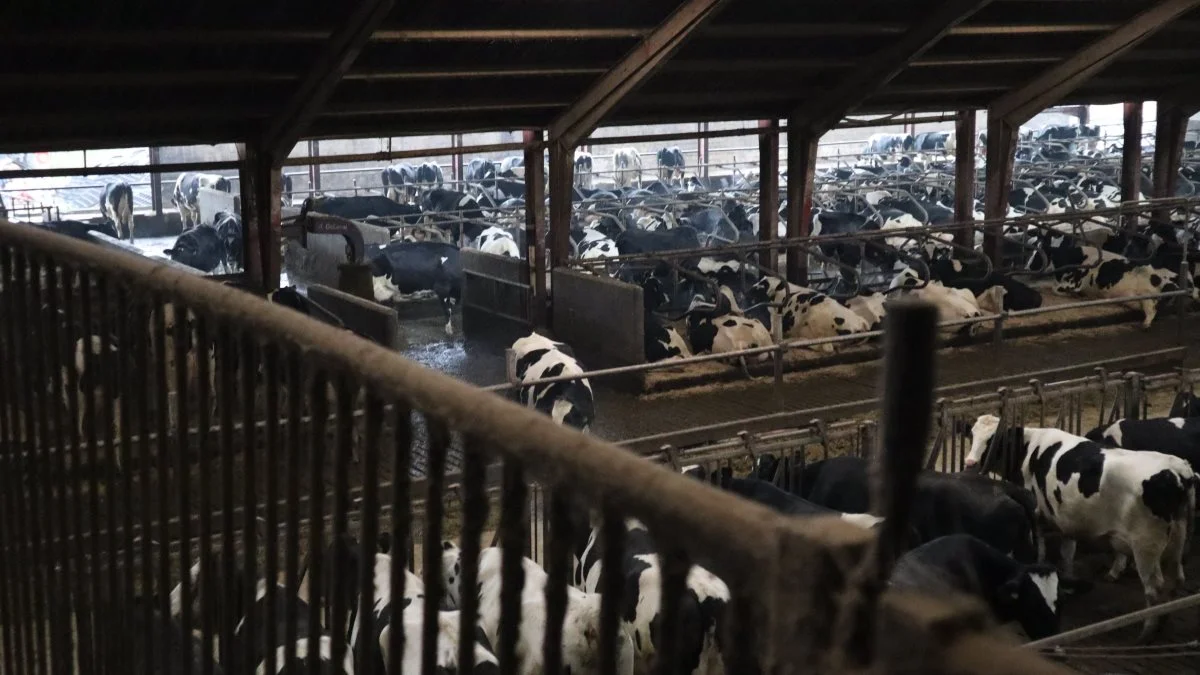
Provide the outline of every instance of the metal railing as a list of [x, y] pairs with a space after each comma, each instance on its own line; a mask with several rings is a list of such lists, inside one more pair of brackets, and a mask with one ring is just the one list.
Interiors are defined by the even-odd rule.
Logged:
[[[831, 624], [873, 636], [850, 569], [864, 558], [869, 534], [828, 519], [797, 521], [696, 484], [586, 435], [556, 426], [546, 417], [422, 368], [374, 344], [243, 292], [125, 254], [0, 220], [0, 482], [0, 657], [6, 673], [217, 672], [278, 672], [297, 639], [322, 640], [334, 665], [349, 654], [356, 672], [377, 673], [382, 658], [389, 672], [409, 672], [400, 655], [423, 653], [426, 673], [435, 665], [469, 671], [476, 659], [498, 658], [501, 672], [515, 672], [521, 661], [543, 660], [546, 672], [560, 672], [572, 546], [588, 527], [571, 514], [597, 512], [605, 568], [620, 569], [628, 536], [622, 519], [634, 517], [650, 528], [662, 568], [660, 667], [672, 671], [683, 656], [676, 647], [689, 565], [704, 564], [729, 588], [720, 652], [730, 672], [790, 672], [823, 664], [832, 673], [871, 655], [853, 654]], [[442, 539], [458, 536], [464, 549], [461, 588], [476, 589], [480, 538], [490, 521], [485, 493], [499, 482], [500, 632], [493, 652], [475, 643], [478, 597], [467, 592], [459, 615], [443, 615]], [[548, 494], [533, 515], [548, 524], [544, 651], [517, 653], [524, 576], [520, 555], [530, 538], [526, 496], [532, 482]], [[912, 627], [959, 620], [965, 638], [994, 655], [1000, 648], [977, 636], [979, 610], [884, 600], [878, 611], [892, 624]], [[616, 673], [623, 578], [608, 573], [601, 578], [596, 646], [599, 673]], [[920, 642], [930, 664], [946, 659], [971, 672], [941, 633], [917, 629], [876, 641], [882, 672], [891, 672], [886, 657]], [[460, 467], [461, 512], [448, 512], [442, 500], [451, 463]], [[1005, 672], [1057, 672], [1032, 655], [1006, 661]], [[420, 551], [408, 544], [420, 514], [424, 519]], [[815, 570], [805, 562], [814, 554], [842, 563]], [[395, 608], [395, 620], [374, 611], [376, 599]], [[420, 555], [422, 577], [404, 572]], [[373, 639], [385, 625], [392, 629], [385, 643]], [[423, 484], [410, 479], [418, 464], [425, 472]], [[399, 597], [420, 594], [411, 609]], [[436, 647], [457, 638], [458, 650]]]

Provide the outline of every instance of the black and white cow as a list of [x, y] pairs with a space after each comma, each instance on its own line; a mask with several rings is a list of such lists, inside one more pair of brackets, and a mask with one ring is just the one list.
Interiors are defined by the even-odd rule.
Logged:
[[686, 160], [681, 150], [676, 146], [660, 148], [656, 154], [659, 181], [670, 184], [677, 179], [681, 185], [686, 166]]
[[[635, 651], [635, 674], [646, 675], [654, 672], [655, 656], [661, 647], [662, 634], [659, 628], [662, 591], [662, 572], [657, 548], [646, 526], [635, 519], [626, 519], [624, 524], [627, 532], [620, 573], [624, 581], [620, 602], [621, 626], [633, 639]], [[678, 633], [677, 654], [680, 672], [689, 675], [716, 675], [724, 672], [724, 656], [721, 650], [723, 620], [731, 597], [729, 589], [721, 579], [700, 566], [691, 566], [678, 609], [681, 628]], [[575, 530], [587, 536], [577, 538], [575, 551], [579, 561], [576, 580], [584, 592], [597, 593], [602, 572], [603, 546], [598, 527], [592, 528], [589, 536], [585, 525], [577, 522]]]
[[[779, 308], [771, 306], [772, 322], [779, 320], [782, 335], [787, 338], [816, 339], [850, 335], [871, 330], [871, 324], [856, 312], [826, 295], [770, 275], [765, 275], [750, 290], [746, 301], [752, 304], [767, 302], [779, 304]], [[814, 348], [832, 352], [835, 348], [832, 343], [823, 343]]]
[[134, 242], [133, 192], [130, 186], [125, 180], [112, 183], [106, 183], [101, 194], [100, 205], [100, 212], [105, 219], [114, 223], [120, 238]]
[[440, 188], [444, 182], [442, 169], [439, 164], [432, 162], [424, 162], [416, 167], [415, 185], [422, 189], [429, 189]]
[[[926, 470], [920, 474], [912, 505], [911, 523], [916, 544], [924, 543], [945, 535], [963, 533], [974, 535], [1021, 562], [1033, 562], [1038, 559], [1041, 540], [1032, 496], [1021, 487], [970, 474], [948, 474]], [[866, 513], [870, 511], [869, 465], [866, 459], [855, 457], [835, 457], [809, 464], [794, 478], [784, 479], [799, 496], [822, 506], [846, 513]], [[761, 478], [772, 472], [759, 469], [756, 474]]]
[[183, 230], [187, 230], [201, 223], [201, 216], [198, 202], [199, 188], [209, 188], [229, 193], [233, 190], [230, 181], [226, 178], [217, 174], [195, 173], [188, 172], [178, 175], [174, 188], [172, 202], [179, 212], [181, 218]]
[[651, 363], [666, 360], [688, 358], [692, 356], [687, 344], [675, 329], [664, 324], [654, 312], [669, 300], [663, 284], [659, 278], [652, 276], [642, 283], [644, 294], [644, 347], [646, 361]]
[[593, 172], [594, 162], [593, 156], [589, 153], [578, 148], [576, 148], [574, 158], [574, 183], [575, 187], [589, 190], [593, 188], [594, 182], [594, 176]]
[[990, 289], [999, 286], [1004, 289], [1003, 300], [1003, 309], [1008, 311], [1032, 309], [1042, 306], [1042, 296], [1037, 290], [1011, 277], [1010, 275], [984, 269], [982, 264], [974, 264], [955, 259], [938, 256], [928, 263], [932, 278], [951, 288], [965, 289], [971, 291], [978, 299]]
[[417, 169], [413, 165], [405, 163], [399, 163], [384, 168], [381, 172], [381, 182], [384, 189], [385, 197], [395, 202], [408, 201], [413, 194], [417, 180]]
[[507, 257], [520, 258], [520, 250], [511, 232], [500, 227], [492, 226], [483, 230], [474, 242], [475, 247], [482, 252]]
[[911, 134], [876, 133], [869, 137], [863, 150], [863, 154], [890, 154], [903, 151], [912, 151], [914, 144], [914, 138]]
[[[895, 275], [889, 285], [889, 292], [898, 291], [904, 295], [911, 295], [934, 304], [938, 310], [940, 322], [948, 322], [981, 317], [980, 301], [971, 290], [960, 288], [953, 288], [933, 280], [923, 280], [918, 272], [910, 267], [905, 267]], [[975, 334], [983, 324], [976, 322], [949, 328], [950, 332], [965, 334]], [[992, 305], [1002, 305], [1003, 301], [997, 302], [993, 300]], [[988, 290], [994, 294], [1004, 290], [1001, 286], [999, 291]]]
[[622, 255], [678, 250], [687, 250], [700, 248], [700, 242], [696, 230], [690, 226], [683, 225], [668, 230], [652, 231], [646, 231], [635, 228], [627, 229], [620, 233], [615, 239], [616, 246]]
[[[1181, 290], [1176, 282], [1177, 273], [1171, 270], [1136, 264], [1122, 256], [1093, 246], [1082, 245], [1072, 236], [1049, 236], [1049, 255], [1054, 265], [1057, 282], [1054, 288], [1056, 293], [1082, 296], [1086, 298], [1118, 298], [1157, 294]], [[1140, 308], [1144, 315], [1143, 328], [1151, 326], [1164, 299], [1149, 298], [1129, 303]], [[1192, 289], [1192, 299], [1198, 299], [1197, 290]]]
[[[1071, 577], [1077, 539], [1108, 540], [1117, 553], [1108, 578], [1119, 578], [1132, 554], [1149, 605], [1155, 604], [1184, 582], [1182, 558], [1195, 508], [1196, 476], [1186, 461], [1162, 453], [1108, 448], [1058, 429], [1048, 428], [1013, 427], [1000, 431], [998, 417], [986, 414], [978, 418], [971, 429], [972, 445], [965, 464], [993, 472], [1034, 492], [1039, 514], [1064, 534], [1061, 547], [1063, 572]], [[1142, 637], [1147, 638], [1159, 621], [1147, 620]]]
[[216, 228], [207, 224], [198, 224], [177, 237], [172, 247], [163, 251], [172, 261], [195, 268], [206, 273], [211, 273], [224, 263], [226, 256], [226, 247]]
[[594, 395], [589, 380], [584, 378], [544, 384], [525, 384], [548, 378], [572, 375], [582, 375], [584, 371], [567, 345], [533, 332], [528, 336], [517, 339], [511, 347], [516, 363], [516, 377], [523, 383], [517, 393], [520, 401], [526, 406], [548, 415], [558, 424], [570, 426], [587, 433], [595, 415]]
[[[698, 294], [693, 299], [685, 316], [688, 333], [688, 340], [694, 354], [725, 353], [770, 346], [774, 344], [770, 331], [758, 320], [733, 314], [726, 296], [718, 296], [716, 305], [707, 302]], [[764, 352], [755, 357], [759, 362], [771, 358], [770, 352]], [[737, 358], [745, 371], [746, 363], [744, 355]]]
[[614, 183], [619, 187], [640, 185], [642, 176], [642, 163], [640, 155], [636, 148], [629, 147], [615, 150], [613, 155]]
[[482, 222], [485, 215], [477, 198], [465, 193], [441, 188], [427, 190], [422, 194], [420, 205], [426, 216], [447, 225], [452, 237], [456, 242], [461, 235], [470, 240], [477, 238], [487, 226]]
[[1169, 417], [1137, 420], [1121, 419], [1105, 427], [1098, 427], [1086, 433], [1086, 438], [1107, 447], [1158, 452], [1185, 459], [1194, 471], [1200, 471], [1200, 418]]
[[224, 255], [222, 262], [227, 272], [237, 271], [243, 269], [243, 232], [241, 219], [239, 215], [235, 213], [222, 212], [214, 214], [213, 225], [222, 244]]
[[[275, 673], [308, 673], [314, 659], [318, 662], [318, 672], [324, 675], [355, 675], [354, 653], [351, 645], [343, 641], [342, 650], [342, 662], [338, 668], [333, 659], [334, 643], [337, 639], [319, 626], [312, 627], [309, 623], [310, 606], [298, 597], [291, 596], [285, 586], [276, 583], [273, 592], [274, 625], [267, 625], [268, 584], [267, 580], [259, 580], [256, 589], [255, 602], [236, 627], [234, 636], [239, 646], [237, 654], [251, 653], [258, 672], [266, 673], [267, 663], [266, 645], [270, 644], [275, 653]], [[289, 610], [295, 616], [296, 638], [289, 649], [286, 640], [286, 617]], [[246, 645], [245, 628], [247, 620], [257, 627], [254, 643]], [[311, 649], [312, 635], [317, 635], [318, 650]]]
[[520, 155], [515, 155], [504, 158], [501, 162], [498, 173], [499, 176], [511, 179], [517, 179], [524, 180], [525, 174], [524, 157]]
[[1042, 564], [1025, 564], [1018, 562], [979, 539], [967, 534], [956, 534], [938, 538], [906, 553], [897, 560], [888, 583], [893, 587], [912, 590], [931, 595], [962, 593], [977, 597], [985, 603], [1000, 623], [1018, 622], [1028, 637], [1035, 640], [1058, 633], [1060, 612], [1058, 572], [1051, 566]]
[[945, 131], [931, 131], [918, 133], [914, 136], [913, 149], [919, 152], [925, 152], [945, 149], [949, 140], [952, 136], [951, 132]]
[[428, 241], [410, 242], [392, 241], [374, 250], [369, 250], [366, 257], [372, 273], [375, 300], [381, 303], [402, 300], [401, 296], [431, 290], [436, 294], [443, 307], [446, 319], [445, 330], [448, 335], [453, 333], [451, 318], [454, 304], [461, 300], [462, 282], [463, 275], [458, 247], [448, 243]]
[[[599, 664], [602, 660], [599, 650], [601, 595], [568, 586], [562, 636], [562, 664], [566, 673], [599, 673]], [[523, 582], [521, 593], [521, 614], [516, 647], [518, 673], [539, 673], [544, 671], [543, 652], [547, 621], [545, 598], [548, 576], [544, 569], [528, 557], [522, 557]], [[502, 580], [501, 573], [502, 549], [488, 546], [479, 555], [477, 584], [479, 625], [490, 644], [500, 644]], [[454, 543], [444, 540], [442, 569], [448, 609], [458, 609], [461, 599], [462, 552]], [[635, 653], [632, 637], [626, 631], [618, 631], [615, 673], [622, 675], [634, 675]]]

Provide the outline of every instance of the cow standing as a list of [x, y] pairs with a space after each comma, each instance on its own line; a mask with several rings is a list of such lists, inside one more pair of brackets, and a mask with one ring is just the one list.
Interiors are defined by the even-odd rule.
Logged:
[[445, 330], [447, 335], [453, 334], [451, 317], [453, 305], [461, 300], [462, 280], [462, 271], [458, 247], [447, 243], [428, 241], [408, 242], [394, 240], [368, 253], [367, 263], [372, 273], [375, 300], [380, 303], [402, 299], [400, 296], [432, 289], [442, 304], [446, 319]]
[[686, 163], [683, 153], [677, 146], [660, 148], [656, 154], [656, 161], [658, 169], [658, 179], [669, 185], [677, 179], [682, 186], [683, 175], [686, 169]]
[[229, 193], [233, 190], [230, 181], [226, 178], [216, 174], [194, 173], [189, 172], [180, 174], [176, 181], [172, 198], [172, 202], [179, 211], [183, 230], [186, 231], [201, 223], [201, 215], [198, 202], [199, 188], [209, 188]]
[[584, 371], [566, 344], [554, 341], [535, 332], [514, 342], [511, 349], [516, 362], [516, 377], [523, 384], [517, 392], [521, 403], [550, 416], [557, 424], [571, 426], [587, 434], [595, 415], [594, 395], [588, 378], [583, 378], [544, 384], [528, 384], [542, 379], [572, 375], [583, 375]]
[[130, 185], [124, 181], [120, 181], [113, 183], [105, 183], [100, 202], [100, 210], [103, 217], [114, 224], [120, 239], [128, 239], [130, 243], [134, 243], [135, 239], [134, 235], [133, 194]]
[[577, 148], [574, 157], [574, 183], [575, 187], [583, 189], [591, 190], [594, 183], [594, 178], [593, 169], [594, 163], [593, 156], [587, 152]]
[[621, 187], [641, 185], [642, 165], [640, 154], [635, 148], [623, 148], [615, 151], [613, 156], [614, 180], [616, 186]]

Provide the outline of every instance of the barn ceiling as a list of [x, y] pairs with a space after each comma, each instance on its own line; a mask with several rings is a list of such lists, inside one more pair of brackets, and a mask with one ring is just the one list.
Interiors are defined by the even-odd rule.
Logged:
[[[350, 16], [356, 2], [206, 0], [200, 3], [105, 2], [61, 4], [20, 0], [0, 8], [0, 43], [8, 47], [0, 68], [0, 151], [70, 147], [228, 142], [261, 138], [287, 110], [290, 98], [325, 60], [331, 39]], [[306, 137], [362, 136], [546, 127], [678, 7], [680, 0], [466, 0], [414, 3], [397, 0], [303, 132]], [[782, 3], [769, 0], [731, 0], [605, 119], [609, 124], [782, 117], [855, 74], [948, 0], [848, 0]], [[1151, 5], [1147, 0], [992, 0], [944, 35], [882, 87], [862, 91], [855, 113], [948, 110], [984, 106], [1117, 28]], [[1079, 86], [1063, 103], [1100, 103], [1196, 95], [1200, 72], [1200, 13], [1192, 9]]]

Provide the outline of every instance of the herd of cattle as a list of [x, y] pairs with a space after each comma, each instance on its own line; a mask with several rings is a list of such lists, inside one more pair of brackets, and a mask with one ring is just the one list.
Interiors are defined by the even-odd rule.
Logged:
[[[918, 478], [906, 540], [889, 577], [889, 585], [936, 595], [958, 593], [977, 597], [1001, 624], [1014, 623], [1032, 640], [1058, 633], [1064, 607], [1100, 590], [1075, 572], [1074, 559], [1078, 541], [1109, 547], [1114, 557], [1106, 580], [1120, 580], [1131, 556], [1148, 605], [1161, 603], [1180, 590], [1194, 521], [1200, 442], [1200, 406], [1181, 397], [1167, 418], [1118, 421], [1079, 437], [1055, 428], [1001, 427], [997, 416], [985, 415], [955, 430], [971, 438], [966, 470], [956, 473], [924, 471]], [[148, 631], [179, 631], [187, 611], [194, 623], [207, 610], [214, 619], [209, 645], [193, 626], [191, 650], [197, 669], [204, 653], [212, 654], [217, 672], [237, 671], [242, 663], [254, 663], [262, 673], [272, 651], [277, 669], [317, 667], [322, 673], [350, 675], [369, 666], [380, 673], [397, 661], [397, 673], [419, 673], [425, 622], [435, 620], [437, 672], [458, 670], [459, 617], [465, 593], [475, 593], [478, 622], [473, 639], [474, 673], [498, 673], [497, 646], [501, 638], [501, 548], [485, 547], [479, 555], [475, 587], [463, 588], [464, 555], [455, 542], [442, 541], [440, 579], [433, 591], [395, 555], [409, 547], [394, 545], [387, 536], [365, 544], [343, 535], [322, 552], [321, 610], [313, 616], [307, 603], [314, 592], [305, 561], [297, 594], [275, 580], [258, 579], [253, 604], [246, 605], [251, 581], [215, 554], [210, 568], [191, 567], [188, 594], [178, 585], [169, 596], [170, 615]], [[618, 600], [617, 672], [626, 675], [651, 673], [664, 646], [661, 619], [664, 572], [654, 535], [638, 520], [626, 518], [624, 547], [615, 559], [606, 555], [598, 516], [574, 502], [568, 509], [573, 560], [565, 602], [562, 659], [571, 673], [599, 673], [600, 592], [603, 564], [617, 562], [622, 592]], [[866, 459], [846, 456], [800, 464], [791, 457], [758, 456], [747, 475], [735, 476], [727, 467], [710, 472], [698, 465], [682, 467], [683, 473], [792, 517], [835, 515], [854, 527], [875, 530], [884, 519], [871, 514], [871, 470]], [[723, 673], [729, 658], [730, 588], [716, 574], [693, 564], [682, 587], [677, 652], [682, 672], [698, 675]], [[515, 630], [517, 673], [542, 673], [548, 611], [546, 590], [551, 578], [533, 559], [522, 558], [521, 620]], [[528, 381], [572, 372], [562, 346], [535, 334], [518, 341], [522, 377]], [[586, 428], [586, 412], [562, 390], [533, 386], [522, 389], [520, 399], [562, 424]], [[373, 599], [370, 621], [358, 613], [366, 583]], [[1154, 638], [1162, 620], [1146, 620], [1140, 640]], [[289, 634], [284, 619], [295, 615], [297, 632]], [[358, 573], [374, 556], [370, 580]], [[254, 622], [255, 642], [247, 642], [247, 622]], [[1048, 556], [1048, 542], [1057, 541], [1059, 556]], [[335, 583], [328, 573], [336, 568], [343, 574]]]

